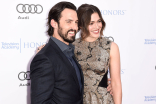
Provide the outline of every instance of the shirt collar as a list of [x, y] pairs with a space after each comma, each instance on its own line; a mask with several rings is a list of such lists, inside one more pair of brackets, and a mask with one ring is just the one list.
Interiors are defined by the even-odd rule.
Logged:
[[70, 57], [74, 55], [74, 47], [70, 42], [69, 45], [67, 45], [61, 41], [57, 39], [52, 36], [51, 37], [51, 38], [58, 46], [61, 50], [63, 52], [68, 56], [69, 54], [69, 58]]

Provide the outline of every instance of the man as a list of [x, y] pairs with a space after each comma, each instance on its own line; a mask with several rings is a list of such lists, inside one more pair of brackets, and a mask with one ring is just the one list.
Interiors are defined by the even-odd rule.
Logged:
[[76, 8], [72, 3], [68, 2], [59, 2], [59, 3], [52, 7], [52, 8], [49, 13], [48, 20], [48, 24], [49, 28], [47, 32], [50, 37], [49, 41], [42, 50], [38, 53], [36, 55], [31, 63], [30, 69], [31, 73], [30, 75], [31, 79], [31, 104], [83, 104], [83, 94], [84, 80], [82, 71], [80, 66], [76, 60], [73, 52], [74, 50], [72, 45], [71, 44], [75, 39], [75, 35], [78, 29], [78, 20], [76, 10]]

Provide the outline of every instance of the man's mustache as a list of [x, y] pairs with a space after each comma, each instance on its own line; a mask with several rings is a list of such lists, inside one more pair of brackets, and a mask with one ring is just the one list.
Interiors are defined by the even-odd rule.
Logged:
[[77, 31], [75, 30], [71, 29], [67, 31], [67, 33], [71, 31], [73, 32], [74, 31], [76, 35]]

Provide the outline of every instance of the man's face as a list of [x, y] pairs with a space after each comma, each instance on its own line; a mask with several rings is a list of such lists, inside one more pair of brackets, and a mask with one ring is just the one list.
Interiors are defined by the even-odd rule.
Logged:
[[58, 33], [62, 39], [66, 42], [71, 43], [75, 41], [75, 36], [77, 32], [78, 28], [78, 20], [76, 11], [75, 11], [71, 9], [66, 9], [68, 8], [65, 9], [62, 11], [58, 26]]

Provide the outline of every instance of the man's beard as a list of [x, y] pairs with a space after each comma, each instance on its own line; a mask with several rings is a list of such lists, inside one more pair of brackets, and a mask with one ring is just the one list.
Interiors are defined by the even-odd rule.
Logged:
[[[71, 29], [67, 31], [67, 33], [64, 34], [62, 31], [62, 29], [59, 25], [58, 27], [58, 33], [62, 39], [66, 42], [71, 43], [75, 41], [76, 30]], [[74, 31], [75, 33], [75, 35], [71, 37], [68, 37], [68, 33], [70, 31]]]

